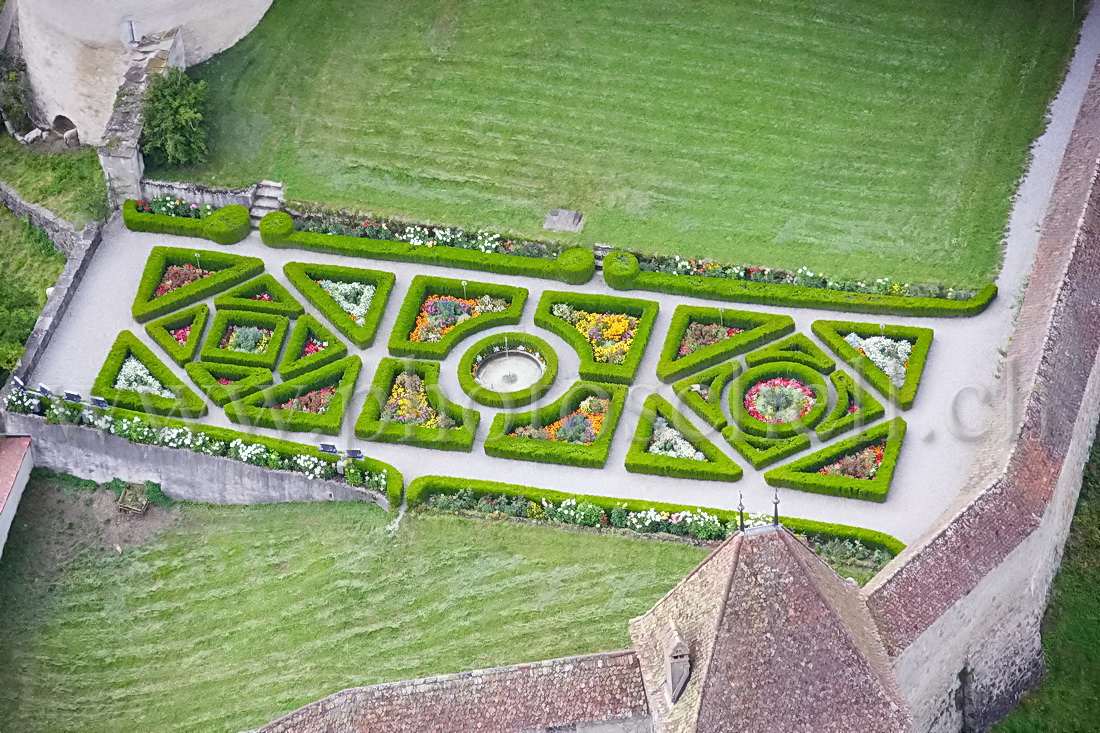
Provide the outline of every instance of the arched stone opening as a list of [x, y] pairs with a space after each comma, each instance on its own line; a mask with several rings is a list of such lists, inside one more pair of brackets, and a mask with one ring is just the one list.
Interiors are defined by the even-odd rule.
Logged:
[[76, 126], [69, 118], [63, 115], [58, 115], [53, 120], [51, 127], [54, 133], [63, 138], [69, 145], [79, 145], [79, 140]]

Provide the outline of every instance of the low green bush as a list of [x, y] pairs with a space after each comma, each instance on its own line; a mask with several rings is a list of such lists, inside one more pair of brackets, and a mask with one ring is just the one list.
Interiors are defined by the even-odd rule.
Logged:
[[[345, 410], [352, 396], [362, 363], [358, 356], [351, 356], [231, 403], [225, 406], [226, 416], [234, 423], [270, 428], [282, 431], [313, 432], [339, 436]], [[324, 412], [319, 413], [298, 409], [282, 409], [278, 406], [326, 387], [335, 387], [335, 392]]]
[[[458, 342], [470, 335], [494, 327], [520, 323], [528, 292], [526, 288], [477, 282], [470, 282], [432, 276], [418, 275], [413, 279], [395, 322], [389, 341], [389, 350], [392, 355], [417, 358], [444, 359]], [[417, 318], [426, 298], [433, 295], [448, 296], [463, 299], [474, 300], [485, 297], [506, 300], [509, 304], [504, 311], [485, 313], [459, 322], [438, 341], [412, 341], [409, 337], [417, 326]]]
[[[249, 310], [285, 316], [289, 318], [295, 318], [305, 312], [303, 306], [269, 273], [265, 273], [215, 297], [214, 304], [218, 309]], [[266, 292], [274, 299], [270, 301], [257, 299], [253, 297]]]
[[808, 435], [802, 434], [784, 438], [765, 438], [746, 434], [730, 424], [722, 429], [722, 435], [726, 440], [753, 468], [758, 470], [811, 447], [811, 441]]
[[[460, 406], [446, 399], [438, 386], [439, 364], [431, 362], [382, 358], [379, 364], [371, 388], [355, 426], [355, 433], [360, 439], [388, 443], [401, 443], [442, 450], [470, 452], [480, 419], [480, 413]], [[453, 421], [457, 425], [453, 429], [385, 421], [381, 419], [384, 408], [390, 397], [394, 381], [400, 373], [417, 375], [423, 382], [428, 403], [435, 412]]]
[[[651, 394], [646, 400], [629, 450], [625, 460], [626, 469], [630, 472], [689, 479], [710, 480], [731, 482], [741, 479], [743, 470], [720, 450], [663, 398], [657, 394]], [[657, 417], [662, 417], [690, 443], [693, 448], [703, 454], [707, 460], [655, 454], [648, 452]]]
[[[624, 384], [632, 384], [649, 340], [659, 307], [657, 302], [618, 297], [599, 294], [558, 291], [544, 291], [534, 315], [535, 324], [558, 335], [575, 349], [581, 360], [579, 376], [586, 380]], [[623, 362], [616, 364], [596, 360], [593, 345], [573, 324], [554, 314], [555, 306], [565, 306], [572, 310], [578, 310], [594, 313], [620, 314], [638, 318], [638, 322], [632, 342]]]
[[[722, 362], [793, 331], [795, 327], [793, 319], [789, 316], [760, 314], [747, 311], [681, 305], [676, 308], [670, 324], [657, 368], [657, 376], [663, 382], [667, 383]], [[717, 324], [727, 327], [739, 329], [743, 332], [682, 357], [678, 356], [683, 337], [692, 322], [708, 325]]]
[[[541, 398], [550, 388], [558, 372], [558, 358], [550, 345], [538, 336], [517, 332], [495, 334], [479, 341], [467, 350], [459, 362], [458, 371], [459, 384], [467, 395], [479, 403], [490, 407], [505, 408], [525, 406]], [[512, 350], [523, 350], [540, 356], [545, 368], [542, 376], [535, 383], [524, 389], [510, 392], [496, 392], [481, 385], [474, 376], [473, 368], [485, 357], [505, 348]]]
[[[201, 304], [148, 323], [145, 327], [146, 331], [154, 341], [164, 349], [176, 364], [182, 366], [191, 361], [197, 351], [202, 340], [203, 330], [209, 315], [209, 306]], [[191, 328], [185, 344], [178, 343], [171, 332], [187, 327], [189, 324]]]
[[[132, 314], [135, 320], [141, 323], [206, 298], [242, 282], [262, 272], [265, 264], [259, 258], [249, 257], [208, 250], [200, 252], [187, 248], [154, 247], [146, 263], [132, 308]], [[174, 265], [195, 265], [214, 273], [157, 297], [156, 292], [164, 277], [167, 268]]]
[[[273, 375], [271, 370], [263, 367], [250, 367], [227, 364], [214, 364], [199, 362], [191, 362], [184, 365], [185, 370], [198, 387], [218, 406], [223, 406], [230, 402], [239, 400], [273, 384]], [[219, 382], [218, 378], [231, 380], [232, 384], [224, 385]]]
[[745, 359], [746, 364], [750, 367], [769, 362], [783, 361], [799, 363], [814, 369], [824, 374], [830, 374], [835, 370], [836, 362], [806, 336], [800, 333], [796, 333], [782, 340], [746, 355]]
[[[826, 441], [852, 428], [869, 424], [886, 414], [883, 405], [868, 392], [858, 385], [850, 376], [843, 372], [834, 372], [830, 377], [838, 396], [832, 412], [814, 429], [820, 440]], [[849, 406], [854, 404], [858, 409], [854, 412], [848, 413]]]
[[[332, 265], [292, 262], [284, 265], [284, 273], [288, 279], [314, 307], [318, 309], [335, 327], [358, 347], [364, 349], [372, 345], [383, 313], [396, 279], [394, 274], [382, 271]], [[318, 284], [319, 280], [363, 283], [374, 287], [375, 291], [368, 310], [363, 316], [363, 324], [359, 323], [341, 309], [334, 299]]]
[[260, 235], [266, 245], [279, 248], [297, 248], [320, 252], [392, 261], [400, 261], [484, 271], [500, 275], [515, 275], [556, 280], [569, 284], [578, 285], [588, 282], [596, 270], [593, 252], [581, 246], [564, 250], [555, 260], [440, 246], [415, 245], [400, 241], [368, 239], [337, 234], [326, 234], [295, 231], [293, 218], [284, 212], [270, 212], [260, 221]]
[[[289, 329], [289, 320], [284, 316], [248, 311], [220, 310], [216, 312], [212, 326], [200, 353], [200, 361], [247, 366], [253, 366], [274, 369], [283, 342]], [[252, 353], [219, 347], [227, 329], [230, 325], [238, 327], [252, 327], [269, 329], [273, 332], [266, 347], [262, 353]]]
[[[92, 388], [92, 394], [102, 398], [111, 405], [138, 412], [196, 418], [206, 414], [207, 406], [195, 392], [181, 382], [162, 361], [130, 331], [122, 331], [112, 346]], [[125, 389], [115, 389], [116, 380], [128, 356], [133, 356], [145, 366], [156, 380], [167, 389], [174, 393], [175, 397], [167, 397]]]
[[[817, 424], [828, 410], [829, 390], [824, 378], [819, 372], [804, 365], [792, 362], [769, 362], [746, 370], [732, 385], [729, 398], [732, 423], [741, 431], [758, 437], [777, 438], [789, 438], [805, 432]], [[769, 423], [758, 419], [749, 414], [744, 403], [745, 396], [751, 387], [759, 382], [779, 378], [796, 380], [812, 389], [816, 398], [814, 404], [804, 416], [794, 421], [782, 423]]]
[[[291, 379], [347, 356], [347, 346], [313, 316], [307, 314], [298, 318], [287, 342], [287, 346], [277, 369], [283, 379]], [[328, 345], [322, 350], [306, 356], [302, 355], [310, 336]]]
[[706, 299], [791, 307], [816, 308], [829, 310], [883, 314], [944, 317], [977, 315], [986, 309], [997, 293], [996, 285], [988, 284], [969, 300], [885, 295], [839, 291], [805, 286], [754, 282], [724, 278], [642, 271], [635, 256], [626, 251], [615, 251], [604, 259], [604, 277], [607, 284], [618, 290], [644, 290]]
[[[602, 468], [607, 461], [614, 432], [623, 410], [626, 394], [625, 386], [604, 383], [578, 382], [557, 401], [525, 413], [499, 413], [495, 418], [485, 442], [485, 452], [489, 455], [503, 458], [595, 468]], [[510, 435], [519, 427], [545, 428], [577, 411], [583, 402], [590, 397], [610, 400], [599, 432], [590, 444], [555, 441]]]
[[[812, 323], [811, 330], [842, 359], [881, 393], [902, 409], [909, 409], [913, 405], [933, 337], [933, 330], [927, 328], [854, 322], [820, 320]], [[846, 342], [843, 337], [852, 333], [862, 338], [881, 336], [889, 339], [909, 341], [913, 346], [905, 373], [905, 382], [899, 389], [873, 361]]]
[[138, 202], [134, 200], [126, 200], [123, 205], [122, 211], [124, 226], [133, 231], [147, 232], [204, 238], [219, 244], [226, 245], [234, 244], [244, 239], [251, 232], [251, 222], [248, 210], [244, 206], [232, 205], [220, 208], [205, 218], [192, 218], [140, 212], [137, 208]]
[[199, 164], [205, 162], [207, 153], [207, 120], [210, 110], [208, 83], [204, 80], [194, 80], [181, 67], [169, 67], [156, 74], [151, 74], [144, 96], [141, 115], [142, 125], [140, 144], [143, 153], [150, 165], [159, 166]]
[[[741, 365], [736, 361], [729, 361], [676, 382], [673, 386], [674, 393], [698, 415], [717, 430], [722, 430], [727, 424], [727, 419], [721, 407], [722, 392], [726, 384], [740, 374], [742, 370]], [[705, 400], [701, 393], [692, 388], [697, 385], [708, 385], [707, 396]]]

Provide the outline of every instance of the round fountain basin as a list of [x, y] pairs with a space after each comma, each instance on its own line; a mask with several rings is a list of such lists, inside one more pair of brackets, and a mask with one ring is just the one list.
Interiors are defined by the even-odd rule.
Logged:
[[475, 379], [480, 385], [492, 391], [505, 393], [527, 389], [536, 383], [544, 374], [545, 367], [541, 360], [531, 353], [520, 351], [501, 351], [485, 357], [477, 371]]

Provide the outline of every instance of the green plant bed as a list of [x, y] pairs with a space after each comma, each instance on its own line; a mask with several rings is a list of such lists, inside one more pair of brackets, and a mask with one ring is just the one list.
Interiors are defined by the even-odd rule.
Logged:
[[835, 370], [836, 362], [806, 336], [800, 333], [796, 333], [782, 340], [746, 355], [745, 360], [749, 368], [763, 363], [781, 361], [799, 363], [814, 369], [824, 374], [830, 374]]
[[[840, 441], [810, 455], [765, 473], [765, 480], [770, 485], [817, 493], [881, 502], [886, 500], [906, 429], [905, 421], [901, 418], [894, 418], [853, 437]], [[873, 479], [863, 479], [832, 475], [821, 475], [819, 470], [847, 456], [878, 443], [884, 443], [883, 459]]]
[[[660, 380], [667, 383], [729, 359], [793, 331], [795, 327], [793, 320], [790, 316], [761, 314], [747, 311], [680, 305], [675, 310], [661, 354], [657, 369], [657, 375]], [[692, 323], [740, 329], [739, 333], [680, 357], [679, 352], [684, 336]]]
[[[362, 363], [358, 356], [350, 356], [301, 376], [287, 381], [226, 405], [225, 410], [227, 417], [235, 423], [269, 428], [282, 431], [313, 432], [339, 436], [344, 413], [352, 396]], [[278, 407], [297, 398], [305, 397], [316, 391], [330, 387], [336, 390], [324, 412], [318, 413]]]
[[239, 205], [232, 205], [220, 208], [202, 219], [138, 212], [136, 200], [126, 200], [122, 210], [124, 224], [129, 230], [205, 238], [223, 245], [234, 244], [244, 239], [251, 232], [251, 221], [248, 209]]
[[[358, 347], [364, 349], [372, 345], [382, 316], [396, 280], [395, 275], [388, 272], [331, 265], [292, 262], [284, 265], [284, 273], [288, 279], [312, 305], [318, 309], [335, 327]], [[322, 280], [347, 283], [357, 283], [373, 287], [374, 293], [366, 312], [362, 314], [360, 323], [340, 306], [333, 297], [318, 283]]]
[[[626, 469], [631, 472], [690, 479], [710, 480], [731, 482], [741, 479], [743, 470], [720, 450], [660, 395], [652, 394], [646, 399], [632, 443], [625, 460]], [[706, 460], [654, 454], [649, 452], [657, 417], [663, 418], [691, 444], [692, 448], [704, 455]]]
[[[279, 374], [285, 379], [291, 379], [347, 356], [347, 346], [313, 316], [307, 314], [298, 318], [288, 340], [286, 349], [278, 367]], [[306, 356], [302, 355], [308, 341], [311, 337], [328, 345], [320, 351]]]
[[[458, 342], [470, 335], [486, 329], [503, 325], [513, 325], [520, 322], [528, 293], [526, 288], [477, 282], [469, 282], [432, 276], [418, 275], [413, 279], [395, 322], [388, 345], [390, 353], [396, 356], [436, 359], [444, 359]], [[508, 307], [503, 311], [484, 313], [457, 323], [437, 341], [414, 341], [409, 338], [418, 327], [418, 317], [426, 299], [431, 296], [447, 296], [463, 300], [475, 300], [486, 297], [508, 301]]]
[[[472, 450], [473, 441], [480, 421], [480, 413], [451, 402], [444, 397], [438, 383], [440, 364], [432, 362], [382, 358], [379, 364], [371, 388], [355, 426], [355, 433], [360, 439], [388, 443], [401, 443], [436, 449], [468, 452]], [[436, 425], [416, 424], [414, 420], [403, 422], [382, 419], [387, 405], [391, 401], [395, 381], [400, 374], [414, 375], [422, 379], [427, 405], [441, 418], [450, 419], [456, 425], [451, 429]]]
[[[623, 386], [603, 383], [579, 382], [557, 401], [524, 413], [500, 413], [495, 418], [485, 442], [485, 453], [496, 457], [593, 468], [602, 468], [607, 460], [614, 432], [623, 409], [627, 390]], [[519, 427], [546, 428], [577, 411], [585, 400], [590, 397], [609, 400], [600, 429], [590, 444], [563, 442], [510, 435]]]
[[784, 438], [768, 438], [756, 436], [745, 433], [734, 426], [729, 425], [722, 429], [722, 434], [725, 439], [753, 468], [758, 470], [811, 447], [811, 441], [808, 435], [802, 434]]
[[[632, 384], [648, 343], [657, 314], [659, 306], [656, 302], [596, 294], [555, 291], [544, 291], [534, 315], [535, 324], [556, 334], [572, 346], [580, 357], [579, 376], [586, 380], [624, 384]], [[629, 348], [621, 363], [611, 363], [597, 359], [596, 347], [571, 323], [553, 313], [555, 306], [565, 306], [574, 311], [630, 316], [637, 319], [637, 325]]]
[[[203, 330], [209, 315], [209, 306], [201, 304], [146, 324], [145, 328], [150, 337], [165, 350], [176, 364], [182, 366], [191, 361], [197, 351], [202, 340]], [[191, 329], [184, 344], [178, 343], [171, 332], [188, 327], [189, 325]]]
[[[760, 437], [775, 438], [789, 438], [805, 432], [819, 423], [828, 410], [829, 390], [824, 378], [820, 373], [804, 365], [792, 362], [775, 362], [762, 364], [747, 370], [733, 383], [729, 396], [732, 424], [743, 432]], [[751, 415], [746, 408], [744, 402], [746, 394], [755, 384], [778, 378], [795, 380], [810, 388], [815, 396], [814, 404], [802, 417], [783, 422], [767, 422]]]
[[620, 250], [609, 254], [604, 261], [604, 277], [607, 284], [618, 290], [644, 290], [706, 299], [789, 307], [816, 308], [838, 311], [884, 314], [945, 317], [972, 316], [982, 313], [997, 294], [997, 285], [987, 284], [969, 300], [884, 295], [849, 292], [786, 284], [763, 283], [715, 277], [661, 273], [640, 270], [636, 255]]
[[[835, 372], [829, 376], [838, 395], [832, 411], [816, 428], [815, 432], [820, 440], [826, 441], [852, 428], [867, 425], [883, 416], [885, 412], [884, 406], [866, 390], [859, 386], [850, 376], [843, 372]], [[852, 412], [848, 411], [853, 406], [857, 409]]]
[[[729, 361], [681, 380], [673, 385], [673, 390], [682, 401], [716, 430], [722, 430], [728, 422], [721, 405], [721, 398], [724, 386], [742, 372], [742, 366], [736, 361]], [[708, 387], [706, 399], [692, 387], [704, 385]]]
[[[830, 321], [820, 320], [812, 324], [812, 331], [859, 374], [892, 402], [903, 409], [909, 409], [913, 405], [933, 337], [933, 330], [926, 328], [856, 322]], [[912, 351], [905, 372], [905, 382], [898, 388], [872, 360], [851, 346], [843, 338], [851, 332], [864, 339], [879, 336], [894, 340], [904, 340], [912, 343]]]
[[[259, 258], [239, 256], [217, 251], [196, 251], [186, 248], [154, 247], [149, 256], [139, 284], [132, 310], [133, 318], [140, 323], [204, 299], [263, 272], [264, 264]], [[200, 269], [215, 272], [155, 298], [155, 295], [168, 267], [175, 265], [197, 265]]]
[[[248, 311], [220, 310], [216, 312], [214, 320], [200, 354], [200, 361], [260, 367], [274, 369], [283, 342], [289, 329], [289, 320], [284, 316]], [[227, 329], [231, 325], [237, 327], [254, 327], [272, 330], [268, 344], [262, 353], [252, 353], [219, 347]]]
[[[191, 418], [197, 418], [206, 414], [207, 406], [195, 392], [181, 382], [161, 360], [130, 331], [122, 331], [116, 339], [92, 387], [92, 394], [105, 400], [108, 404], [137, 412]], [[173, 393], [172, 397], [115, 388], [116, 381], [127, 358], [131, 356], [144, 365], [151, 375], [167, 390]]]
[[[550, 389], [558, 371], [558, 357], [547, 342], [534, 335], [517, 332], [495, 334], [477, 342], [465, 352], [459, 363], [458, 370], [459, 383], [466, 394], [479, 403], [490, 407], [508, 408], [525, 406], [541, 398]], [[510, 351], [523, 351], [537, 356], [544, 366], [544, 372], [536, 382], [523, 389], [507, 392], [494, 391], [478, 382], [474, 370], [484, 359], [505, 350]]]
[[[193, 362], [183, 365], [188, 374], [198, 387], [218, 406], [223, 406], [230, 402], [239, 400], [273, 384], [273, 375], [271, 370], [263, 367], [251, 367], [228, 364], [214, 364], [199, 362]], [[232, 380], [231, 384], [226, 385], [220, 384], [219, 379]]]
[[[251, 310], [294, 318], [304, 313], [304, 308], [270, 273], [266, 273], [215, 297], [214, 304], [218, 309]], [[272, 297], [272, 301], [262, 300], [252, 297], [265, 292]]]
[[262, 240], [270, 247], [304, 249], [313, 251], [391, 261], [400, 261], [484, 271], [499, 275], [517, 275], [555, 280], [574, 285], [587, 283], [595, 272], [595, 260], [592, 251], [583, 247], [574, 247], [565, 250], [554, 259], [549, 259], [497, 253], [490, 253], [445, 246], [432, 247], [391, 240], [379, 240], [349, 236], [295, 231], [292, 217], [284, 212], [270, 212], [261, 221], [259, 227]]

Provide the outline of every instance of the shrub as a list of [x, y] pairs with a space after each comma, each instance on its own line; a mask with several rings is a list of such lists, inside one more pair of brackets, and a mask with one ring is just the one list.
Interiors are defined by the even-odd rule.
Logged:
[[180, 68], [168, 68], [163, 73], [153, 76], [146, 91], [142, 112], [143, 127], [140, 144], [144, 158], [154, 166], [179, 166], [205, 162], [207, 151], [206, 117], [208, 113], [208, 87], [206, 81], [194, 81]]
[[[722, 410], [721, 403], [722, 392], [726, 384], [741, 372], [741, 365], [735, 361], [730, 361], [681, 380], [673, 385], [674, 393], [697, 414], [715, 429], [720, 430], [726, 426], [728, 420]], [[707, 385], [705, 397], [693, 387], [700, 384]]]
[[[287, 346], [278, 367], [279, 374], [285, 379], [291, 379], [342, 358], [347, 354], [347, 347], [316, 319], [312, 315], [306, 314], [299, 318], [287, 342]], [[327, 344], [325, 348], [309, 355], [301, 356], [310, 337]]]
[[127, 228], [133, 231], [148, 232], [205, 238], [223, 245], [234, 244], [244, 239], [251, 232], [251, 219], [248, 211], [244, 206], [232, 205], [216, 210], [208, 216], [201, 218], [192, 218], [139, 211], [139, 202], [127, 199], [122, 206], [123, 220]]
[[[681, 305], [676, 308], [670, 324], [657, 368], [657, 376], [663, 382], [670, 382], [692, 373], [722, 362], [793, 331], [795, 327], [792, 317], [781, 315], [770, 315], [744, 311]], [[684, 335], [691, 323], [713, 324], [740, 329], [740, 333], [724, 339], [718, 343], [681, 357], [678, 353]]]
[[835, 369], [837, 363], [807, 337], [799, 332], [779, 341], [746, 355], [745, 360], [747, 366], [752, 367], [763, 363], [780, 361], [800, 363], [824, 374], [831, 374]]
[[[201, 304], [146, 324], [145, 329], [152, 339], [163, 348], [177, 365], [183, 366], [193, 358], [202, 340], [203, 331], [209, 314], [209, 306]], [[173, 332], [190, 327], [185, 343], [180, 344], [173, 335]]]
[[731, 446], [757, 470], [802, 451], [811, 446], [811, 441], [808, 435], [802, 434], [784, 438], [770, 438], [760, 437], [744, 433], [733, 426], [727, 426], [722, 431], [722, 435]]
[[[820, 440], [826, 441], [856, 426], [862, 426], [870, 423], [885, 415], [885, 409], [872, 395], [861, 387], [849, 376], [843, 372], [835, 372], [829, 376], [838, 395], [832, 411], [817, 427], [815, 431]], [[858, 408], [853, 412], [848, 412], [849, 406], [854, 404]]]
[[[303, 306], [268, 272], [216, 296], [214, 300], [215, 306], [220, 309], [251, 310], [294, 318], [305, 313]], [[271, 300], [257, 299], [253, 297], [266, 293]]]
[[[636, 431], [625, 461], [626, 469], [631, 472], [700, 480], [735, 481], [742, 477], [742, 470], [678, 412], [661, 395], [653, 394], [646, 399]], [[705, 461], [654, 454], [648, 452], [657, 417], [662, 417], [691, 444], [693, 448], [705, 455]]]
[[[396, 279], [394, 274], [381, 271], [330, 265], [292, 262], [284, 265], [284, 273], [288, 279], [314, 307], [318, 309], [336, 328], [360, 348], [367, 348], [373, 344], [378, 327]], [[362, 318], [362, 324], [352, 319], [318, 283], [320, 279], [340, 282], [361, 283], [375, 288], [369, 308]]]
[[[273, 381], [272, 370], [262, 367], [252, 367], [227, 364], [213, 364], [198, 362], [191, 362], [184, 365], [185, 370], [198, 387], [218, 406], [223, 406], [230, 402], [241, 399], [271, 385]], [[231, 384], [222, 384], [219, 379], [230, 380]]]
[[[500, 408], [525, 406], [541, 398], [550, 388], [558, 372], [558, 358], [552, 348], [542, 339], [532, 335], [518, 332], [495, 334], [479, 341], [469, 348], [460, 360], [458, 368], [458, 378], [460, 386], [471, 398], [483, 405]], [[473, 372], [474, 366], [482, 359], [505, 345], [505, 338], [509, 349], [522, 349], [540, 356], [545, 368], [542, 377], [528, 388], [506, 393], [495, 392], [481, 385], [476, 379]]]
[[[206, 414], [208, 408], [197, 395], [180, 381], [169, 368], [155, 356], [151, 350], [129, 331], [124, 331], [119, 334], [92, 387], [92, 394], [100, 397], [112, 405], [139, 412], [197, 418]], [[175, 394], [174, 398], [115, 388], [115, 383], [125, 361], [131, 357], [136, 358], [163, 387]]]
[[[838, 355], [882, 394], [903, 409], [909, 409], [913, 405], [933, 337], [933, 331], [927, 328], [887, 325], [879, 325], [860, 322], [826, 321], [814, 321], [811, 330]], [[844, 340], [844, 336], [853, 333], [862, 338], [881, 336], [889, 339], [909, 341], [913, 346], [905, 372], [905, 379], [902, 387], [897, 387], [884, 372], [869, 358], [855, 349]]]
[[[197, 254], [193, 249], [183, 248], [154, 247], [149, 256], [139, 284], [132, 310], [133, 318], [140, 323], [204, 299], [241, 282], [263, 271], [263, 261], [257, 258], [234, 255], [218, 251], [203, 251]], [[197, 259], [201, 264], [201, 269], [215, 272], [207, 276], [159, 296], [154, 296], [168, 267], [174, 265], [194, 265]]]
[[[344, 413], [351, 398], [362, 364], [359, 356], [351, 356], [225, 405], [226, 416], [235, 423], [296, 432], [314, 432], [339, 436]], [[334, 388], [334, 393], [325, 397], [327, 404], [308, 397], [327, 388]], [[282, 406], [296, 404], [296, 409]]]

